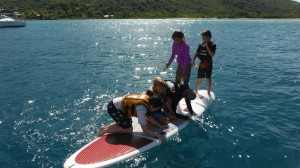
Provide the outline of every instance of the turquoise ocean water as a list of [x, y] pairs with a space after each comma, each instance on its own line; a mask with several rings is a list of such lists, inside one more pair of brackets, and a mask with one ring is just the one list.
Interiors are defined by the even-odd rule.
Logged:
[[[200, 41], [200, 33], [205, 27], [213, 32], [213, 40], [217, 45], [217, 51], [214, 60], [214, 64], [212, 89], [218, 98], [204, 115], [203, 119], [193, 123], [168, 142], [112, 167], [154, 167], [158, 168], [175, 167], [254, 168], [300, 168], [300, 49], [299, 45], [300, 35], [300, 20], [213, 20], [189, 19], [167, 19], [165, 20], [88, 20], [28, 21], [27, 26], [23, 28], [10, 28], [0, 29], [0, 168], [33, 167], [31, 168], [48, 167], [61, 167], [68, 156], [95, 138], [99, 126], [113, 122], [105, 110], [109, 99], [129, 93], [141, 93], [148, 89], [154, 77], [159, 76], [171, 53], [171, 34], [176, 29], [182, 29], [191, 48], [190, 55], [194, 54]], [[163, 77], [167, 79], [174, 79], [175, 62]], [[193, 89], [196, 85], [197, 66], [192, 71], [190, 83]], [[202, 84], [202, 90], [207, 87]]]

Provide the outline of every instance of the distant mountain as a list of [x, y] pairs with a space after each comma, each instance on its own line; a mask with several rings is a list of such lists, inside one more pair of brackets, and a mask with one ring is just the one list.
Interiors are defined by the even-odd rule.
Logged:
[[265, 18], [300, 18], [300, 3], [290, 0], [25, 0], [0, 0], [0, 8], [16, 11], [23, 13], [25, 18], [30, 19], [64, 19], [87, 18], [102, 18], [106, 15], [113, 15], [114, 18], [180, 18], [184, 17], [189, 18]]

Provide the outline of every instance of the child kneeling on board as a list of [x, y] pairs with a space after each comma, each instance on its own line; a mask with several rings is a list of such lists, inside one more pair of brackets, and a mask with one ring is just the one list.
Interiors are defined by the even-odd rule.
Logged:
[[[185, 111], [189, 111], [192, 115], [195, 114], [192, 108], [191, 104], [191, 100], [193, 100], [197, 97], [193, 90], [189, 89], [190, 88], [186, 85], [182, 85], [170, 80], [165, 80], [161, 77], [157, 77], [153, 79], [153, 84], [146, 93], [148, 96], [157, 95], [161, 97], [163, 99], [165, 108], [164, 109], [169, 112], [174, 116], [180, 118], [184, 117], [176, 113], [176, 108], [179, 102], [183, 97], [187, 105], [187, 108], [183, 110]], [[172, 119], [172, 116], [168, 118]]]
[[148, 95], [144, 94], [133, 94], [129, 95], [126, 95], [122, 97], [118, 97], [109, 102], [107, 108], [109, 115], [113, 118], [115, 122], [107, 126], [101, 126], [97, 134], [99, 137], [107, 133], [130, 133], [133, 131], [132, 122], [132, 117], [138, 117], [138, 123], [141, 127], [144, 133], [154, 137], [160, 138], [161, 142], [165, 142], [166, 138], [162, 135], [160, 133], [156, 132], [147, 126], [147, 117], [146, 117], [149, 112], [159, 111], [162, 105], [162, 101], [161, 98], [157, 96], [153, 96], [149, 97]]

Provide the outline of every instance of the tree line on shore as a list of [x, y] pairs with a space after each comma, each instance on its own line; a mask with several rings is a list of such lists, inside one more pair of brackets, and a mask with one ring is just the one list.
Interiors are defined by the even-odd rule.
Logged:
[[105, 14], [114, 18], [300, 18], [300, 3], [289, 0], [219, 0], [170, 0], [166, 1], [158, 0], [28, 0], [24, 1], [20, 0], [0, 0], [0, 8], [21, 12], [26, 19], [79, 19], [104, 18]]

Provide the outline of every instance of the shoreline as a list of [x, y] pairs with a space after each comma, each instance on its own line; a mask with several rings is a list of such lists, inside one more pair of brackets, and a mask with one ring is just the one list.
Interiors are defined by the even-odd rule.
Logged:
[[54, 20], [52, 21], [67, 20], [104, 20], [180, 20], [178, 19], [185, 20], [250, 20], [248, 21], [255, 20], [280, 20], [285, 21], [289, 20], [300, 21], [300, 18], [108, 18], [110, 19], [102, 18], [79, 18], [75, 19], [63, 18], [61, 19], [25, 19], [23, 20], [30, 21], [49, 21]]

